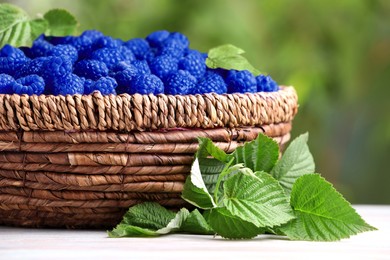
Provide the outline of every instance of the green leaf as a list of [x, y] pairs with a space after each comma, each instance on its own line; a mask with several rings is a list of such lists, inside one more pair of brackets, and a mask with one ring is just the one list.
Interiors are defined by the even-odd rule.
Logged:
[[200, 137], [199, 139], [198, 137], [199, 147], [197, 153], [197, 157], [200, 158], [204, 158], [210, 156], [222, 162], [226, 162], [228, 161], [227, 154], [221, 149], [214, 144], [211, 139], [207, 138], [204, 138]]
[[254, 171], [261, 171], [270, 172], [273, 167], [274, 167], [279, 155], [279, 147], [277, 143], [273, 139], [266, 136], [260, 133], [257, 138], [253, 141], [245, 143], [243, 146], [237, 148], [233, 153], [229, 155], [229, 159], [233, 157], [235, 159], [233, 163], [235, 164], [239, 163], [243, 163], [245, 167], [249, 168]]
[[53, 9], [44, 14], [44, 18], [48, 23], [48, 27], [46, 33], [47, 35], [56, 36], [65, 36], [74, 34], [78, 25], [77, 21], [74, 16], [67, 11], [63, 9]]
[[252, 223], [244, 220], [230, 213], [224, 206], [220, 208], [216, 208], [211, 210], [207, 212], [208, 218], [209, 223], [213, 230], [219, 235], [225, 238], [232, 239], [249, 239], [254, 237], [259, 234], [264, 233], [264, 229], [258, 228]]
[[253, 75], [258, 75], [261, 73], [251, 65], [247, 59], [242, 56], [236, 55], [232, 55], [234, 56], [229, 56], [216, 58], [212, 59], [213, 58], [207, 58], [206, 61], [206, 65], [210, 68], [214, 69], [217, 68], [221, 68], [229, 70], [233, 69], [236, 70], [246, 70], [250, 71]]
[[31, 27], [28, 21], [29, 17], [23, 10], [13, 5], [9, 4], [0, 4], [0, 48], [6, 44], [12, 45], [16, 47], [31, 44]]
[[40, 18], [38, 18], [30, 21], [31, 31], [31, 37], [32, 39], [36, 39], [39, 35], [43, 34], [47, 30], [48, 26], [49, 25], [47, 20]]
[[247, 70], [256, 76], [261, 73], [251, 65], [247, 59], [240, 55], [244, 53], [243, 50], [235, 46], [230, 44], [226, 44], [210, 49], [208, 53], [208, 57], [206, 60], [206, 65], [210, 68], [214, 69], [217, 68], [241, 70]]
[[267, 173], [263, 172], [255, 172], [256, 176], [238, 173], [226, 180], [224, 184], [224, 204], [231, 214], [251, 223], [258, 227], [272, 227], [287, 223], [289, 221], [294, 218], [293, 213], [283, 189], [275, 179]]
[[226, 164], [212, 158], [199, 158], [199, 164], [203, 180], [208, 191], [212, 196], [214, 192], [215, 188], [219, 175], [222, 171], [224, 168]]
[[154, 231], [146, 228], [142, 228], [140, 227], [127, 224], [118, 224], [112, 231], [108, 231], [108, 235], [110, 238], [129, 237], [155, 237], [159, 235]]
[[271, 170], [271, 175], [279, 181], [281, 185], [285, 190], [287, 194], [290, 194], [292, 186], [297, 179], [301, 176], [305, 174], [313, 173], [315, 170], [315, 166], [313, 158], [310, 152], [307, 144], [308, 138], [308, 134], [306, 133], [296, 138], [288, 147], [284, 153], [281, 159], [276, 163], [275, 167]]
[[187, 178], [184, 185], [182, 193], [182, 198], [192, 204], [200, 208], [205, 209], [216, 207], [216, 205], [212, 197], [208, 191], [202, 178], [201, 172], [199, 166], [199, 162], [197, 158], [196, 158], [192, 165], [191, 172]]
[[166, 227], [171, 220], [175, 217], [175, 213], [166, 209], [158, 203], [154, 202], [143, 202], [145, 203], [138, 204], [134, 206], [129, 208], [129, 209], [124, 216], [121, 224], [126, 224], [136, 226], [153, 230], [157, 230]]
[[368, 231], [375, 230], [375, 228], [366, 223], [355, 210], [351, 207], [350, 203], [343, 198], [341, 194], [336, 191], [331, 184], [324, 179], [318, 174], [307, 174], [298, 178], [293, 186], [291, 194], [290, 202], [297, 218], [279, 229], [291, 239], [296, 240], [323, 241], [334, 241], [349, 237], [358, 233]]
[[197, 234], [206, 235], [210, 235], [215, 233], [202, 215], [197, 209], [195, 209], [189, 214], [187, 218], [182, 224], [179, 231], [184, 233]]
[[178, 231], [189, 215], [190, 214], [188, 210], [186, 208], [182, 208], [181, 210], [177, 212], [175, 216], [167, 225], [167, 226], [160, 229], [156, 231], [156, 233], [161, 235], [164, 234], [172, 233]]
[[[197, 159], [198, 157], [200, 170], [206, 187], [208, 191], [212, 196], [216, 185], [219, 175], [226, 166], [227, 158], [227, 154], [222, 150], [215, 145], [210, 139], [206, 138], [198, 138], [199, 143], [199, 147], [196, 155]], [[211, 156], [216, 157], [211, 159]]]
[[[124, 220], [111, 231], [108, 232], [109, 237], [152, 237], [176, 232], [176, 231], [180, 230], [181, 226], [186, 220], [190, 213], [187, 209], [183, 208], [178, 212], [176, 214], [155, 203], [146, 202], [135, 206], [129, 209], [128, 213], [131, 212], [131, 214], [126, 214]], [[169, 220], [168, 218], [172, 216]]]
[[209, 50], [208, 55], [208, 57], [213, 58], [224, 57], [228, 56], [239, 55], [245, 53], [245, 51], [231, 44], [226, 44], [215, 47]]

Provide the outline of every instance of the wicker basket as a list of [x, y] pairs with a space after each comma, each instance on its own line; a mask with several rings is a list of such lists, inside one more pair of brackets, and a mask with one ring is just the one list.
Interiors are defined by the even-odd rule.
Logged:
[[143, 201], [156, 201], [168, 207], [177, 208], [186, 205], [180, 197], [184, 181], [189, 172], [197, 146], [197, 136], [209, 137], [221, 148], [228, 152], [244, 142], [255, 139], [260, 132], [272, 137], [282, 145], [289, 140], [291, 122], [297, 111], [297, 96], [293, 87], [283, 87], [279, 92], [247, 94], [212, 94], [179, 96], [163, 95], [115, 95], [103, 96], [97, 92], [91, 95], [55, 96], [0, 95], [0, 225], [88, 228], [112, 227], [119, 222], [123, 214], [130, 206]]

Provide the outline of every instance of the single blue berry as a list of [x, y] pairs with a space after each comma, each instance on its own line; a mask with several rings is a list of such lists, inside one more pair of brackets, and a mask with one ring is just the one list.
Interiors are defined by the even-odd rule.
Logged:
[[75, 64], [73, 73], [81, 77], [84, 77], [88, 79], [97, 80], [101, 77], [103, 77], [107, 76], [109, 71], [105, 63], [101, 61], [95, 60], [81, 60]]
[[165, 92], [166, 94], [179, 95], [183, 95], [193, 93], [195, 87], [197, 82], [196, 78], [193, 76], [187, 71], [183, 70], [178, 70], [177, 72], [170, 75], [167, 80], [165, 86]]
[[201, 94], [205, 93], [209, 93], [213, 92], [218, 94], [222, 94], [227, 92], [227, 86], [222, 76], [217, 73], [213, 71], [207, 71], [205, 75], [199, 82], [194, 90], [193, 94], [197, 94], [197, 93]]
[[179, 42], [178, 43], [175, 39], [169, 38], [167, 38], [161, 45], [157, 50], [157, 55], [167, 55], [175, 58], [179, 60], [179, 59], [183, 57], [185, 52], [186, 52], [186, 48]]
[[157, 94], [164, 93], [164, 85], [160, 78], [152, 74], [142, 74], [138, 76], [137, 76], [132, 84], [130, 89], [129, 94], [133, 94], [137, 93], [142, 94]]
[[151, 61], [149, 65], [151, 72], [157, 76], [164, 81], [165, 81], [168, 76], [178, 70], [178, 61], [172, 57], [167, 55], [160, 55], [162, 56], [158, 56], [151, 60]]
[[84, 34], [80, 35], [81, 36], [70, 36], [69, 41], [68, 39], [68, 44], [73, 45], [71, 46], [75, 47], [78, 52], [78, 56], [79, 60], [84, 59], [90, 58], [92, 51], [92, 45], [93, 43], [96, 39], [88, 36], [90, 35], [82, 33]]
[[69, 57], [67, 56], [48, 56], [42, 67], [42, 71], [39, 75], [43, 77], [45, 81], [46, 85], [46, 89], [47, 91], [51, 91], [55, 86], [54, 82], [59, 78], [64, 78], [71, 74], [73, 69], [72, 63]]
[[12, 87], [13, 87], [13, 91], [17, 94], [21, 95], [22, 94], [26, 94], [31, 95], [36, 94], [34, 95], [39, 95], [43, 93], [45, 87], [45, 83], [43, 78], [35, 74], [31, 75], [29, 75], [25, 77], [20, 78], [15, 81]]
[[11, 76], [7, 74], [2, 73], [1, 75], [0, 73], [0, 94], [12, 94], [13, 92], [13, 85], [15, 82], [14, 78]]
[[277, 83], [268, 75], [268, 76], [263, 75], [259, 75], [256, 77], [257, 85], [257, 91], [262, 92], [260, 91], [269, 92], [278, 91], [279, 89], [279, 87]]
[[33, 43], [29, 53], [32, 56], [29, 58], [34, 58], [39, 57], [48, 56], [49, 53], [54, 46], [54, 45], [45, 40], [43, 35], [42, 35], [36, 39]]
[[177, 32], [172, 32], [174, 33], [170, 33], [170, 36], [169, 34], [168, 39], [170, 39], [181, 45], [184, 49], [186, 49], [188, 48], [190, 43], [188, 39], [184, 34]]
[[26, 57], [24, 53], [19, 49], [14, 47], [7, 44], [0, 49], [0, 73], [4, 73], [13, 76], [27, 63], [30, 59]]
[[23, 51], [18, 48], [16, 48], [8, 44], [7, 44], [3, 46], [0, 51], [0, 57], [4, 57], [16, 59], [27, 59]]
[[94, 50], [102, 48], [120, 48], [118, 47], [122, 46], [122, 41], [118, 39], [115, 39], [109, 36], [103, 36], [98, 38], [93, 42], [92, 47], [93, 51]]
[[67, 44], [60, 44], [55, 46], [48, 52], [48, 56], [68, 56], [72, 63], [73, 64], [77, 61], [78, 57], [78, 52], [74, 46]]
[[[108, 69], [112, 69], [118, 62], [124, 61], [128, 61], [130, 62], [135, 59], [134, 55], [131, 52], [131, 51], [124, 47], [120, 48], [102, 48], [95, 51], [91, 54], [92, 59], [98, 60], [104, 62], [108, 68]], [[125, 49], [127, 49], [127, 52], [125, 52]]]
[[190, 72], [194, 77], [198, 79], [202, 78], [206, 71], [206, 65], [205, 60], [201, 53], [197, 51], [191, 51], [193, 52], [189, 52], [186, 56], [181, 59], [180, 60], [178, 64], [179, 69], [186, 70]]
[[157, 55], [168, 55], [173, 57], [177, 59], [179, 59], [184, 56], [188, 49], [189, 43], [188, 38], [182, 34], [177, 32], [173, 32], [175, 33], [170, 33], [170, 34], [157, 48]]
[[97, 30], [85, 30], [79, 37], [83, 38], [87, 38], [93, 41], [97, 40], [99, 38], [104, 37], [104, 34], [101, 32]]
[[[33, 59], [26, 62], [15, 74], [15, 78], [18, 78], [33, 74], [38, 74], [36, 75], [42, 76], [42, 75], [44, 71], [44, 67], [46, 63], [51, 57], [39, 57], [34, 59]], [[1, 57], [0, 59], [1, 61]]]
[[144, 39], [138, 38], [133, 38], [135, 39], [128, 40], [128, 41], [124, 43], [124, 46], [131, 50], [137, 59], [142, 60], [146, 58], [146, 56], [150, 49], [149, 43]]
[[161, 31], [157, 31], [153, 32], [146, 37], [146, 39], [151, 47], [159, 47], [164, 40], [169, 37], [170, 33], [168, 31], [164, 30], [159, 30]]
[[138, 71], [138, 73], [143, 74], [150, 74], [151, 72], [151, 71], [148, 64], [146, 60], [135, 60], [131, 63]]
[[27, 58], [20, 58], [4, 57], [0, 57], [0, 73], [4, 73], [9, 75], [14, 76], [27, 64], [29, 63], [29, 59]]
[[54, 79], [54, 85], [51, 93], [55, 95], [66, 95], [83, 94], [84, 92], [84, 81], [78, 76], [74, 74], [69, 74], [64, 77], [59, 77]]
[[132, 83], [136, 77], [138, 75], [139, 75], [138, 71], [133, 65], [129, 64], [126, 68], [126, 69], [112, 73], [112, 75], [115, 79], [118, 84], [117, 91], [119, 93], [129, 93], [129, 90]]
[[257, 92], [257, 85], [256, 80], [252, 73], [246, 70], [239, 71], [231, 70], [230, 70], [227, 75], [226, 82], [228, 86], [228, 92], [231, 93], [245, 93], [249, 92], [252, 93]]
[[108, 77], [102, 77], [93, 83], [91, 87], [92, 92], [95, 91], [101, 91], [99, 92], [103, 95], [116, 94], [116, 90], [114, 89], [117, 87], [117, 83], [114, 78]]

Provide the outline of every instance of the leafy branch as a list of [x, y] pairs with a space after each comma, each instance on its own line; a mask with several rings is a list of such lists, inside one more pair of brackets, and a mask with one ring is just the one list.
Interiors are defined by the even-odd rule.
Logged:
[[[278, 160], [279, 148], [276, 142], [270, 138], [260, 134], [255, 141], [245, 143], [242, 147], [237, 148], [233, 153], [227, 154], [216, 146], [209, 138], [199, 138], [199, 148], [189, 176], [185, 183], [181, 197], [199, 209], [190, 213], [184, 208], [175, 214], [156, 203], [146, 203], [137, 205], [129, 209], [120, 224], [109, 233], [109, 237], [138, 236], [156, 236], [171, 233], [217, 234], [228, 239], [248, 239], [267, 232], [286, 236], [293, 240], [324, 241], [336, 241], [364, 231], [376, 230], [364, 221], [346, 200], [334, 189], [332, 185], [319, 175], [314, 173], [314, 161], [307, 145], [308, 134], [301, 135], [289, 145], [282, 157]], [[150, 226], [151, 222], [160, 224], [156, 226]]]

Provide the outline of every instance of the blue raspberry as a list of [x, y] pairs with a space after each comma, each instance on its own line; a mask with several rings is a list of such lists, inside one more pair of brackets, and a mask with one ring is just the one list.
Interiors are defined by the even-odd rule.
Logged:
[[188, 48], [189, 44], [188, 38], [184, 35], [180, 33], [176, 32], [174, 32], [169, 35], [158, 47], [157, 55], [168, 55], [173, 57], [179, 59], [185, 54]]
[[69, 44], [76, 48], [78, 52], [78, 57], [79, 59], [83, 59], [90, 58], [90, 56], [92, 52], [92, 45], [95, 40], [97, 40], [93, 37], [90, 37], [89, 33], [84, 32], [82, 35], [78, 36], [70, 36], [67, 42], [67, 44]]
[[0, 73], [4, 73], [13, 76], [26, 64], [29, 60], [20, 49], [14, 47], [9, 45], [5, 45], [0, 51]]
[[39, 95], [43, 93], [45, 87], [45, 83], [43, 78], [35, 74], [31, 75], [29, 75], [25, 77], [20, 78], [16, 80], [13, 85], [13, 90], [15, 93], [20, 95], [23, 94], [33, 95], [34, 94]]
[[189, 46], [189, 42], [188, 38], [184, 34], [177, 32], [173, 32], [172, 34], [171, 32], [168, 38], [169, 39], [170, 39], [181, 45], [184, 49], [187, 49]]
[[84, 92], [84, 83], [82, 79], [76, 75], [74, 74], [68, 74], [67, 76], [63, 77], [55, 78], [54, 82], [54, 86], [52, 92], [52, 94], [57, 95], [66, 95], [83, 94]]
[[[15, 73], [15, 77], [18, 78], [33, 74], [36, 74], [40, 76], [42, 75], [44, 70], [44, 66], [46, 63], [50, 58], [51, 57], [38, 57], [27, 62]], [[0, 59], [1, 61], [1, 57]]]
[[130, 62], [136, 58], [134, 56], [129, 49], [128, 52], [124, 52], [124, 48], [102, 48], [93, 52], [91, 57], [94, 59], [104, 62], [107, 65], [108, 69], [112, 69], [118, 62], [125, 61], [130, 61]]
[[170, 33], [168, 31], [164, 30], [159, 30], [161, 31], [157, 31], [153, 32], [146, 37], [146, 39], [151, 47], [159, 47], [164, 40], [169, 37]]
[[115, 39], [109, 36], [103, 36], [98, 38], [93, 42], [92, 47], [93, 51], [94, 50], [102, 48], [120, 48], [118, 47], [122, 46], [122, 41], [118, 39]]
[[72, 63], [68, 56], [62, 56], [58, 57], [52, 56], [48, 56], [42, 67], [42, 71], [40, 75], [43, 77], [46, 83], [46, 89], [47, 91], [51, 91], [54, 87], [54, 83], [58, 78], [62, 78], [66, 77], [72, 73], [72, 69], [73, 69]]
[[149, 65], [151, 72], [157, 76], [164, 81], [165, 81], [168, 76], [172, 73], [176, 72], [178, 69], [178, 64], [177, 60], [170, 56], [166, 55], [160, 55], [162, 56], [158, 56], [151, 60], [150, 64]]
[[47, 56], [48, 56], [49, 53], [54, 46], [55, 45], [53, 45], [45, 40], [43, 35], [42, 35], [39, 37], [34, 41], [29, 53], [32, 59], [33, 58]]
[[108, 77], [102, 77], [93, 83], [91, 87], [92, 92], [95, 91], [100, 91], [102, 95], [116, 94], [116, 90], [114, 89], [117, 87], [117, 83], [114, 78]]
[[259, 75], [256, 77], [257, 85], [257, 91], [271, 92], [280, 90], [279, 89], [279, 87], [277, 83], [268, 75], [268, 76], [263, 75]]
[[23, 51], [8, 44], [7, 44], [3, 46], [0, 51], [0, 57], [4, 57], [16, 59], [26, 59], [26, 57]]
[[78, 53], [76, 49], [72, 45], [66, 44], [61, 44], [54, 46], [48, 53], [49, 56], [68, 56], [73, 64], [77, 61], [78, 57]]
[[135, 78], [138, 74], [138, 71], [133, 65], [129, 64], [126, 68], [126, 69], [113, 73], [113, 75], [118, 84], [117, 91], [119, 93], [128, 93], [131, 85]]
[[97, 30], [87, 30], [83, 32], [79, 37], [83, 38], [87, 38], [93, 41], [95, 41], [99, 38], [104, 37], [104, 34], [101, 32]]
[[206, 69], [206, 65], [205, 60], [201, 53], [197, 51], [193, 51], [191, 52], [190, 52], [184, 57], [180, 60], [178, 64], [179, 68], [180, 69], [189, 71], [194, 77], [198, 79], [202, 78], [205, 73]]
[[4, 57], [0, 57], [0, 73], [3, 73], [8, 74], [12, 76], [15, 76], [19, 71], [21, 69], [29, 62], [29, 59], [25, 58], [20, 58]]
[[84, 77], [88, 79], [97, 80], [101, 77], [103, 77], [107, 76], [109, 71], [105, 63], [101, 61], [95, 60], [82, 60], [78, 62], [77, 62], [74, 67], [74, 73], [80, 77]]
[[179, 95], [183, 95], [193, 93], [195, 87], [197, 82], [196, 78], [189, 73], [188, 71], [183, 70], [179, 70], [175, 73], [170, 75], [167, 80], [166, 82], [165, 89], [165, 93], [174, 95], [178, 94]]
[[138, 93], [141, 94], [157, 94], [164, 93], [164, 84], [161, 80], [161, 79], [156, 76], [152, 74], [142, 74], [138, 76], [137, 76], [131, 86], [129, 93], [132, 94]]
[[200, 81], [197, 85], [194, 94], [198, 93], [200, 94], [213, 92], [218, 94], [222, 94], [227, 92], [227, 86], [222, 76], [215, 72], [211, 71], [207, 71], [205, 75]]
[[146, 58], [146, 56], [150, 49], [149, 43], [145, 40], [140, 38], [133, 38], [135, 39], [128, 40], [128, 41], [124, 43], [124, 46], [131, 50], [133, 54], [134, 54], [136, 58], [142, 60]]
[[83, 83], [84, 87], [84, 94], [91, 94], [93, 92], [93, 88], [92, 87], [94, 83], [94, 81], [90, 79], [80, 78], [83, 80], [84, 84]]
[[138, 71], [138, 73], [143, 74], [150, 74], [151, 72], [151, 71], [148, 64], [146, 60], [135, 60], [131, 63]]
[[0, 73], [0, 94], [12, 94], [13, 92], [13, 85], [15, 81], [13, 77], [7, 74], [2, 73], [1, 75]]
[[231, 93], [245, 93], [250, 92], [252, 93], [257, 92], [257, 85], [256, 80], [252, 73], [246, 70], [239, 71], [231, 70], [228, 73], [226, 80], [228, 87], [228, 92]]

